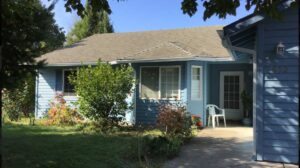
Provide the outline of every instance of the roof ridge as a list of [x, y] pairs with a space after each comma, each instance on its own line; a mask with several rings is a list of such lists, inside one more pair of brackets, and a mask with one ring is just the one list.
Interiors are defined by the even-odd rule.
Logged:
[[121, 32], [105, 33], [99, 33], [89, 36], [90, 37], [99, 35], [103, 35], [118, 34], [123, 34], [140, 33], [152, 32], [169, 31], [184, 30], [199, 29], [203, 28], [203, 29], [207, 28], [211, 28], [218, 27], [222, 28], [226, 25], [209, 25], [207, 26], [199, 26], [189, 27], [173, 28], [160, 29], [146, 30], [135, 31]]

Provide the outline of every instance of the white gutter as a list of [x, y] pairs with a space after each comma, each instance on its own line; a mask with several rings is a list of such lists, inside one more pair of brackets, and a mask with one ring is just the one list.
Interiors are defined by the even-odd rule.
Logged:
[[60, 63], [50, 64], [46, 64], [45, 67], [62, 67], [75, 66], [90, 65], [97, 65], [97, 62], [84, 62], [80, 63], [76, 62], [77, 63]]
[[125, 60], [118, 60], [113, 63], [117, 63], [115, 64], [123, 63], [134, 63], [151, 62], [167, 62], [184, 61], [208, 61], [212, 62], [225, 61], [234, 61], [231, 57], [227, 58], [206, 58], [195, 56], [196, 57], [184, 58], [179, 58], [163, 59], [145, 59], [137, 60], [131, 59]]
[[[130, 59], [118, 60], [107, 62], [113, 65], [117, 64], [126, 63], [141, 63], [146, 62], [144, 63], [151, 62], [166, 62], [185, 61], [208, 61], [212, 62], [229, 61], [233, 61], [235, 60], [230, 57], [228, 58], [205, 58], [197, 56], [193, 57], [187, 58], [180, 58], [162, 59], [139, 59], [141, 60]], [[60, 63], [50, 64], [46, 64], [45, 67], [63, 67], [74, 66], [93, 65], [97, 65], [97, 62], [84, 62], [80, 63], [76, 62], [77, 63]]]

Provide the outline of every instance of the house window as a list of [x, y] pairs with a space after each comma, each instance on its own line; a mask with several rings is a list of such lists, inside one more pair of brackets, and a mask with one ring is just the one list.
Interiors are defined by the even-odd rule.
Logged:
[[199, 100], [203, 97], [201, 96], [202, 94], [202, 70], [201, 66], [192, 66], [191, 83], [191, 99], [194, 100]]
[[161, 69], [161, 81], [160, 85], [161, 91], [161, 98], [166, 99], [175, 98], [173, 99], [178, 99], [179, 97], [179, 68], [177, 67], [164, 67], [162, 68]]
[[155, 99], [179, 99], [180, 93], [180, 67], [176, 66], [166, 66], [162, 67], [142, 67], [141, 70], [140, 94], [141, 99], [142, 98]]
[[63, 73], [63, 89], [64, 95], [68, 96], [72, 96], [76, 94], [75, 93], [74, 85], [71, 84], [69, 80], [69, 76], [76, 70], [64, 70]]
[[141, 95], [139, 95], [143, 98], [151, 98], [155, 99], [159, 98], [159, 68], [157, 67], [143, 67], [141, 70]]

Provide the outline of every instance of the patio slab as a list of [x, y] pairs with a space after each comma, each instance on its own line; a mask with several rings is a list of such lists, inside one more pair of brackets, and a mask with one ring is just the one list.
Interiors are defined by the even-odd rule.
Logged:
[[253, 152], [253, 129], [249, 127], [230, 127], [228, 128], [214, 128], [216, 129], [208, 128], [200, 131], [196, 137], [192, 139], [189, 143], [183, 146], [179, 155], [179, 156], [165, 163], [164, 168], [223, 168], [227, 167], [242, 168], [251, 168], [270, 167], [274, 168], [295, 167], [299, 167], [295, 165], [277, 163], [261, 162], [257, 162], [252, 160]]

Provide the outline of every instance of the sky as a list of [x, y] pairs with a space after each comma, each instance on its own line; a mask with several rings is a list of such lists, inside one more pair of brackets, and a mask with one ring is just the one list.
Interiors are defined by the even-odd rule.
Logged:
[[[131, 32], [153, 30], [185, 28], [204, 26], [221, 25], [226, 25], [231, 23], [241, 18], [250, 14], [253, 10], [248, 11], [244, 8], [244, 4], [241, 4], [237, 11], [237, 16], [229, 16], [225, 19], [220, 19], [216, 16], [214, 16], [205, 21], [203, 19], [203, 13], [204, 9], [202, 5], [200, 0], [198, 0], [198, 11], [195, 15], [191, 17], [183, 14], [181, 8], [181, 4], [182, 0], [123, 0], [119, 1], [115, 0], [108, 0], [113, 13], [109, 16], [116, 32]], [[55, 19], [58, 25], [64, 28], [65, 33], [69, 32], [75, 22], [79, 20], [80, 18], [74, 10], [72, 13], [66, 12], [64, 7], [65, 1], [63, 0], [58, 0], [58, 1], [54, 9]], [[48, 6], [51, 1], [45, 0], [41, 0], [44, 5]], [[242, 3], [246, 1], [241, 0]], [[85, 3], [85, 0], [82, 1]]]

